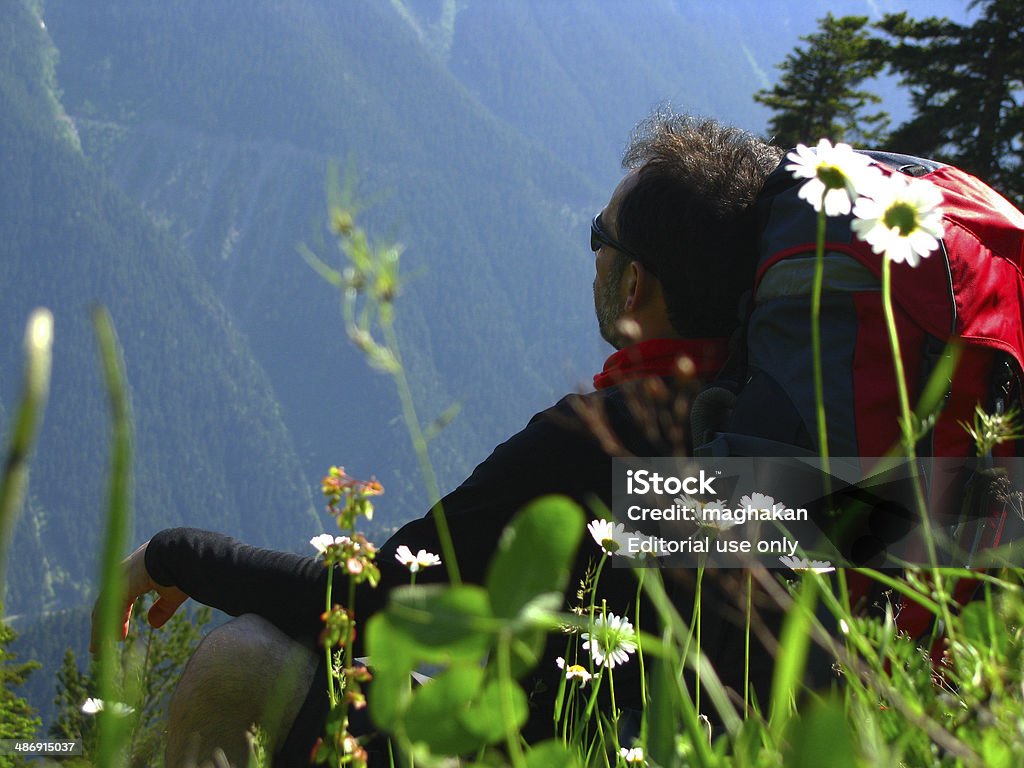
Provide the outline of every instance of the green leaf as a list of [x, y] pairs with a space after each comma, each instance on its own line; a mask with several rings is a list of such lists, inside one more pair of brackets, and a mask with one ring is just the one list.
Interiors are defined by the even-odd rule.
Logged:
[[810, 712], [798, 720], [793, 719], [788, 730], [789, 749], [783, 764], [789, 768], [820, 768], [825, 763], [831, 768], [858, 768], [855, 743], [851, 730], [853, 726], [845, 715], [841, 702], [837, 699], [829, 699], [822, 703], [810, 706]]
[[490, 567], [486, 581], [494, 615], [501, 618], [513, 619], [538, 596], [550, 592], [564, 592], [572, 562], [582, 534], [584, 515], [578, 505], [565, 497], [549, 496], [534, 501], [518, 513], [502, 535], [497, 553]]
[[373, 683], [368, 690], [369, 711], [375, 724], [382, 729], [391, 729], [408, 706], [411, 699], [411, 673], [416, 665], [411, 653], [416, 647], [409, 643], [406, 637], [395, 629], [386, 613], [380, 612], [369, 619], [366, 629], [366, 644], [374, 677]]
[[484, 679], [484, 670], [476, 664], [464, 662], [451, 667], [425, 684], [415, 692], [404, 719], [406, 735], [413, 744], [425, 744], [434, 755], [458, 755], [473, 751], [487, 742], [466, 725], [465, 717], [471, 710]]
[[946, 395], [948, 391], [963, 350], [963, 344], [952, 340], [946, 347], [942, 355], [928, 379], [915, 409], [915, 413], [919, 420], [925, 420], [939, 412], [944, 404]]
[[393, 590], [386, 612], [390, 626], [397, 636], [392, 641], [402, 644], [404, 653], [416, 661], [445, 664], [457, 659], [481, 659], [489, 648], [494, 627], [487, 593], [478, 586], [417, 585]]
[[675, 749], [676, 735], [680, 729], [679, 721], [676, 715], [677, 709], [675, 705], [678, 697], [678, 685], [675, 678], [679, 664], [664, 657], [653, 662], [650, 697], [645, 710], [648, 731], [647, 742], [648, 754], [659, 765], [670, 765], [675, 757]]
[[561, 742], [554, 740], [548, 740], [532, 746], [527, 753], [525, 763], [526, 768], [549, 768], [554, 765], [563, 768], [579, 768], [580, 764], [578, 755], [565, 747]]
[[544, 651], [548, 632], [564, 601], [563, 593], [552, 592], [540, 595], [523, 607], [517, 620], [510, 623], [511, 636], [510, 649], [510, 675], [518, 679], [535, 667]]
[[534, 501], [518, 513], [503, 533], [496, 556], [491, 564], [486, 583], [495, 616], [506, 619], [514, 635], [511, 647], [511, 675], [518, 678], [534, 667], [544, 650], [546, 633], [555, 614], [563, 603], [563, 596], [574, 556], [582, 534], [584, 515], [577, 505], [565, 497], [549, 496]]
[[1004, 740], [1004, 735], [995, 730], [987, 730], [982, 737], [981, 751], [985, 767], [990, 768], [1010, 768], [1013, 764], [1013, 752], [1011, 748]]
[[[526, 694], [518, 684], [509, 679], [503, 691], [500, 680], [493, 680], [486, 685], [471, 707], [459, 714], [459, 720], [466, 730], [476, 736], [484, 743], [493, 743], [504, 739], [507, 734], [515, 732], [525, 724], [529, 713], [529, 706]], [[502, 700], [507, 694], [507, 702]]]
[[996, 626], [990, 606], [985, 602], [978, 601], [967, 604], [961, 614], [963, 641], [980, 649], [989, 649], [992, 654], [1005, 655], [1008, 651], [1009, 636], [1006, 630], [1005, 623], [1000, 626]]

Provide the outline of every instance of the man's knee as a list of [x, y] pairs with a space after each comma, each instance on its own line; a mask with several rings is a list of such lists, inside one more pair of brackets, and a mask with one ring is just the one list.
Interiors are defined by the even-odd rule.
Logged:
[[255, 722], [268, 737], [271, 749], [287, 735], [308, 691], [317, 663], [313, 651], [293, 640], [267, 621], [255, 615], [247, 614], [233, 620], [213, 631], [203, 640], [189, 661], [169, 704], [166, 764], [170, 768], [212, 761], [215, 749], [222, 749], [230, 764], [245, 766], [248, 747], [245, 733]]

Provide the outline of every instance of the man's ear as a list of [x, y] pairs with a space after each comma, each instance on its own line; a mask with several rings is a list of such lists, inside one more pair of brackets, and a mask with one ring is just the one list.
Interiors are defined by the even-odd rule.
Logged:
[[636, 304], [636, 292], [638, 284], [636, 269], [637, 262], [631, 262], [623, 273], [619, 283], [620, 300], [622, 301], [622, 309], [625, 311], [631, 311]]
[[624, 276], [624, 281], [626, 290], [625, 309], [631, 311], [640, 308], [654, 297], [659, 284], [653, 273], [638, 261], [633, 260]]

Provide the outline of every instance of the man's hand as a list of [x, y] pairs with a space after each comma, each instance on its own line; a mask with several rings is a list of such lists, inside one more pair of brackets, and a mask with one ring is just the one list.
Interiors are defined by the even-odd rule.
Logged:
[[[126, 577], [125, 590], [125, 601], [122, 608], [121, 641], [127, 637], [132, 608], [135, 600], [148, 592], [155, 591], [159, 597], [149, 610], [148, 619], [151, 626], [157, 629], [166, 623], [188, 597], [184, 592], [177, 588], [160, 585], [152, 579], [145, 565], [145, 553], [149, 543], [147, 540], [122, 562]], [[94, 606], [92, 613], [90, 652], [95, 655], [98, 650], [99, 640], [99, 632], [98, 621], [101, 596]]]

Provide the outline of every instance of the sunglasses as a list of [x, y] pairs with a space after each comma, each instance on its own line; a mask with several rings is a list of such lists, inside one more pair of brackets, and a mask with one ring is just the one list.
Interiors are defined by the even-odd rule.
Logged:
[[602, 213], [598, 213], [592, 220], [591, 229], [591, 250], [596, 253], [601, 247], [606, 246], [610, 247], [635, 260], [643, 262], [643, 259], [610, 235], [604, 230], [601, 219]]

